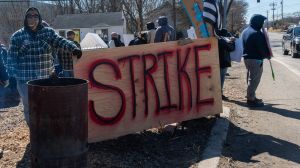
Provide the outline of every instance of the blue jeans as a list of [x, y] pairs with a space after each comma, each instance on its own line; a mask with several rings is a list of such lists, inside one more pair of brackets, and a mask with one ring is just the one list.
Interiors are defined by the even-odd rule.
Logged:
[[21, 82], [17, 81], [17, 88], [23, 104], [24, 109], [23, 110], [24, 115], [26, 123], [27, 123], [28, 126], [29, 124], [29, 108], [28, 87], [26, 83]]
[[221, 68], [220, 70], [221, 84], [221, 89], [223, 95], [223, 88], [225, 80], [225, 78], [228, 68]]

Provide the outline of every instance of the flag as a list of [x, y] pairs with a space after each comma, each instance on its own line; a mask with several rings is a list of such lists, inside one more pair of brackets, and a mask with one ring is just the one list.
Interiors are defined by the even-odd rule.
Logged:
[[219, 31], [222, 27], [221, 17], [220, 13], [219, 8], [215, 0], [205, 0], [203, 4], [204, 8], [203, 13], [204, 21], [208, 22], [209, 23], [215, 27], [215, 29], [219, 29]]

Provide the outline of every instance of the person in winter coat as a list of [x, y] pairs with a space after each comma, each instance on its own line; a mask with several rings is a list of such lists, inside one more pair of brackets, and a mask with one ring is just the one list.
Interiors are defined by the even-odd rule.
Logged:
[[159, 26], [156, 31], [154, 42], [155, 43], [171, 41], [175, 41], [176, 39], [176, 33], [173, 27], [171, 27], [168, 23], [168, 19], [164, 16], [160, 16], [158, 20], [158, 24]]
[[220, 71], [221, 83], [222, 95], [222, 99], [224, 100], [228, 99], [223, 93], [223, 88], [225, 80], [226, 72], [227, 74], [228, 67], [231, 67], [231, 63], [230, 52], [234, 51], [235, 50], [235, 46], [234, 39], [228, 32], [226, 29], [222, 29], [217, 31], [218, 38], [219, 52], [219, 57]]
[[133, 43], [129, 44], [132, 45], [140, 45], [147, 44], [147, 33], [146, 32], [142, 32], [144, 33], [140, 33], [134, 40]]
[[[59, 65], [61, 66], [62, 70], [60, 73], [61, 76], [66, 77], [74, 77], [73, 64], [73, 56], [72, 52], [69, 51], [64, 49], [59, 49], [58, 52], [58, 57]], [[82, 49], [81, 48], [80, 44], [76, 41], [75, 40], [75, 32], [73, 31], [68, 31], [67, 34], [67, 39], [72, 42], [80, 49]], [[80, 57], [77, 57], [77, 59], [80, 59]]]
[[114, 32], [112, 32], [111, 35], [111, 39], [108, 46], [109, 46], [109, 48], [121, 47], [125, 46], [124, 43], [121, 42], [121, 37], [118, 33]]
[[24, 113], [25, 119], [28, 125], [29, 120], [28, 93], [28, 88], [26, 83], [31, 80], [42, 79], [48, 78], [55, 75], [53, 62], [54, 58], [52, 53], [54, 48], [63, 48], [68, 50], [72, 52], [76, 56], [81, 56], [82, 54], [81, 50], [72, 42], [69, 41], [58, 35], [53, 29], [49, 27], [45, 27], [41, 24], [42, 22], [42, 18], [38, 9], [31, 6], [25, 13], [24, 23], [24, 27], [17, 31], [13, 34], [10, 40], [10, 46], [6, 64], [8, 75], [16, 78], [17, 82], [17, 88], [21, 97], [24, 107]]
[[3, 87], [7, 87], [9, 84], [9, 79], [6, 69], [4, 65], [4, 58], [5, 60], [7, 56], [7, 52], [3, 45], [1, 43], [0, 50], [0, 86]]
[[149, 22], [145, 25], [147, 26], [147, 31], [148, 29], [147, 34], [147, 41], [148, 45], [150, 43], [154, 43], [155, 36], [156, 32], [155, 24], [153, 22]]
[[15, 78], [13, 77], [9, 77], [5, 66], [4, 65], [7, 59], [7, 50], [5, 46], [6, 45], [1, 44], [0, 51], [0, 108], [6, 108], [18, 106], [20, 102], [20, 98], [19, 94], [17, 90], [17, 83]]
[[260, 107], [264, 106], [262, 99], [258, 99], [255, 92], [260, 82], [262, 76], [263, 70], [263, 59], [271, 59], [271, 55], [268, 47], [266, 38], [262, 31], [263, 26], [266, 19], [263, 15], [256, 14], [251, 17], [250, 24], [242, 33], [242, 37], [243, 45], [244, 49], [243, 54], [245, 65], [248, 71], [247, 76], [248, 83], [247, 94], [247, 103], [249, 107]]
[[118, 46], [123, 47], [126, 45], [121, 41], [121, 36], [122, 35], [118, 34], [118, 44], [119, 42]]

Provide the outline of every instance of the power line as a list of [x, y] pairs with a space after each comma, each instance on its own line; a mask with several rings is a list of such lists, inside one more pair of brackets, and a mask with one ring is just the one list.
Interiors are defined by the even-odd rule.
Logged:
[[267, 29], [269, 29], [269, 11], [267, 9]]

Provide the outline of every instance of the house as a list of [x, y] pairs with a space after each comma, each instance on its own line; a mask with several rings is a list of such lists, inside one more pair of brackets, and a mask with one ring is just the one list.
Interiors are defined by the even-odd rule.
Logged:
[[79, 42], [85, 37], [87, 33], [95, 33], [99, 35], [106, 43], [110, 40], [110, 35], [112, 32], [116, 32], [121, 35], [122, 38], [124, 33], [126, 33], [126, 21], [124, 16], [122, 12], [109, 12], [107, 13], [100, 13], [78, 14], [74, 14], [58, 15], [55, 19], [51, 26], [52, 27], [54, 28], [56, 32], [60, 35], [64, 37], [66, 37], [66, 35], [67, 31], [72, 30], [74, 31], [76, 35], [76, 39], [75, 40]]

